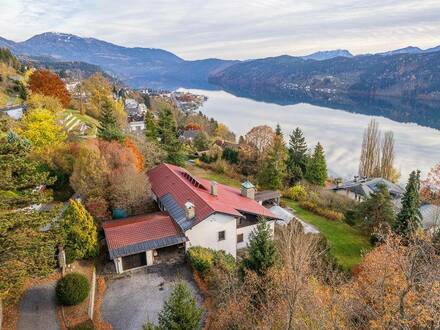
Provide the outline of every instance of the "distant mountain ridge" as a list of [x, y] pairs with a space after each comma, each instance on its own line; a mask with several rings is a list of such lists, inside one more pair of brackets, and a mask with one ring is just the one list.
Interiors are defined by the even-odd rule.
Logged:
[[[296, 57], [287, 55], [246, 61], [225, 60], [212, 58], [194, 61], [186, 60], [168, 51], [160, 49], [136, 47], [132, 48], [120, 46], [94, 38], [84, 38], [72, 34], [47, 32], [32, 37], [22, 42], [16, 42], [0, 37], [0, 47], [7, 47], [17, 55], [36, 59], [47, 58], [53, 59], [51, 66], [63, 67], [63, 64], [53, 62], [80, 62], [92, 64], [134, 88], [147, 87], [172, 89], [177, 87], [198, 88], [214, 88], [212, 83], [227, 89], [236, 88], [247, 88], [255, 92], [262, 88], [271, 93], [319, 93], [324, 95], [338, 93], [366, 93], [371, 94], [400, 96], [409, 94], [432, 98], [440, 94], [436, 86], [439, 75], [436, 59], [438, 55], [428, 56], [440, 52], [440, 46], [424, 50], [413, 46], [378, 54], [353, 56], [348, 50], [340, 49], [317, 52], [309, 55]], [[89, 71], [98, 70], [94, 67], [89, 67]]]
[[236, 63], [237, 61], [210, 59], [198, 61], [187, 61], [170, 52], [160, 49], [135, 47], [131, 48], [120, 46], [93, 38], [84, 38], [71, 34], [48, 32], [34, 36], [24, 42], [15, 42], [2, 38], [0, 40], [0, 47], [8, 47], [17, 55], [25, 55], [31, 57], [50, 57], [60, 61], [78, 61], [98, 65], [104, 70], [135, 87], [160, 87], [168, 81], [173, 81], [177, 85], [169, 87], [178, 87], [182, 84], [186, 86], [207, 84], [207, 80], [210, 73]]

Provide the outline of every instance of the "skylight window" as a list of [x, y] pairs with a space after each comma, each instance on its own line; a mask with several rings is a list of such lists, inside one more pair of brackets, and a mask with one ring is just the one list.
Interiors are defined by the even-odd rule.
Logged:
[[181, 172], [181, 175], [191, 184], [195, 187], [201, 189], [207, 190], [203, 184], [201, 183], [195, 178], [190, 174], [187, 172]]

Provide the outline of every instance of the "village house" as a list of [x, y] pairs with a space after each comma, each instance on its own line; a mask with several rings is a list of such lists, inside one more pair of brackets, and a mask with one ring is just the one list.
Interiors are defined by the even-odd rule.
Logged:
[[155, 256], [160, 258], [162, 251], [170, 252], [170, 248], [185, 250], [191, 247], [198, 246], [224, 251], [236, 257], [237, 250], [247, 247], [251, 232], [255, 230], [259, 217], [267, 218], [273, 233], [275, 221], [280, 218], [255, 200], [256, 188], [249, 182], [244, 182], [240, 190], [214, 182], [194, 177], [186, 170], [180, 167], [168, 164], [162, 164], [148, 172], [154, 201], [156, 201], [161, 212], [105, 222], [103, 226], [111, 260], [113, 260], [118, 273], [129, 269], [153, 264]]

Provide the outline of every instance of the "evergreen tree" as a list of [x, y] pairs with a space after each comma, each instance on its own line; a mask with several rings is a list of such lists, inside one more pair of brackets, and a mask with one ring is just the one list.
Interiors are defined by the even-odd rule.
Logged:
[[393, 206], [392, 199], [386, 186], [381, 184], [378, 191], [371, 193], [368, 199], [362, 202], [359, 207], [362, 220], [362, 226], [369, 235], [375, 235], [371, 237], [373, 238], [377, 235], [382, 236], [387, 233], [388, 230], [393, 223], [395, 219], [394, 207]]
[[63, 215], [63, 219], [60, 224], [61, 235], [62, 235], [67, 258], [69, 262], [85, 258], [93, 257], [98, 254], [98, 244], [97, 229], [92, 216], [88, 212], [81, 203], [80, 201], [70, 200], [67, 208]]
[[147, 111], [147, 112], [144, 117], [145, 129], [145, 135], [147, 140], [153, 142], [157, 142], [158, 135], [157, 128], [157, 124], [155, 119], [151, 111]]
[[124, 136], [121, 130], [118, 126], [116, 119], [113, 112], [113, 105], [110, 99], [106, 99], [102, 105], [101, 114], [99, 122], [98, 133], [98, 137], [104, 140], [109, 141], [117, 140], [123, 142]]
[[308, 181], [313, 184], [324, 186], [326, 180], [328, 176], [326, 162], [324, 152], [322, 145], [318, 142], [314, 150], [313, 154], [308, 161], [306, 169], [305, 178]]
[[281, 136], [281, 137], [283, 136], [281, 128], [279, 124], [277, 124], [276, 128], [275, 133], [277, 136]]
[[183, 165], [185, 158], [182, 148], [182, 144], [179, 138], [176, 122], [172, 113], [170, 109], [166, 108], [160, 111], [159, 116], [158, 126], [157, 130], [160, 143], [165, 151], [167, 151], [167, 157], [166, 161], [173, 164], [179, 165]]
[[298, 126], [290, 135], [289, 141], [288, 156], [287, 166], [288, 174], [291, 183], [295, 183], [303, 179], [306, 170], [307, 162], [307, 149], [308, 149], [303, 133]]
[[259, 275], [265, 275], [270, 268], [276, 264], [278, 256], [275, 244], [272, 238], [270, 227], [265, 219], [259, 219], [256, 230], [251, 233], [249, 243], [247, 256], [243, 261], [243, 266], [247, 269], [253, 271]]
[[264, 160], [261, 168], [257, 175], [258, 183], [260, 186], [269, 189], [282, 189], [284, 179], [286, 175], [286, 167], [287, 153], [286, 149], [282, 135], [275, 134], [271, 149], [268, 153]]
[[157, 328], [161, 330], [189, 330], [200, 329], [200, 322], [202, 311], [201, 309], [197, 307], [195, 299], [188, 287], [183, 281], [179, 281], [175, 285], [171, 294], [170, 298], [166, 301], [162, 311], [159, 313], [159, 324]]
[[402, 199], [402, 207], [396, 219], [393, 227], [395, 232], [405, 237], [409, 238], [421, 224], [420, 201], [419, 190], [420, 192], [420, 171], [412, 171], [410, 175], [409, 180], [406, 186], [406, 190], [404, 195]]

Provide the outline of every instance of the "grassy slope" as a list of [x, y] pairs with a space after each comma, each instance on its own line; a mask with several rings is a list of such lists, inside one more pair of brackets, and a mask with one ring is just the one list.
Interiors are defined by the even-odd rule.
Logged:
[[326, 237], [330, 244], [330, 252], [337, 260], [342, 267], [347, 270], [360, 263], [362, 257], [362, 253], [369, 250], [371, 246], [368, 239], [357, 230], [345, 223], [332, 221], [326, 219], [301, 208], [296, 201], [284, 199], [284, 202], [295, 210], [298, 217], [313, 225]]
[[[360, 263], [362, 257], [362, 253], [369, 250], [371, 246], [367, 238], [354, 228], [345, 223], [332, 221], [326, 219], [301, 208], [296, 201], [285, 199], [283, 200], [296, 211], [296, 215], [305, 221], [316, 227], [329, 242], [330, 246], [330, 253], [335, 257], [337, 261], [344, 269], [348, 270]], [[188, 165], [187, 168], [192, 174], [210, 180], [214, 180], [220, 183], [236, 187], [240, 187], [240, 183], [224, 174], [220, 174], [191, 165]]]
[[89, 135], [93, 135], [96, 134], [96, 128], [99, 124], [97, 120], [87, 115], [82, 115], [78, 110], [70, 109], [66, 109], [61, 115], [62, 118], [66, 118], [69, 113], [71, 114], [78, 119], [92, 128], [89, 132], [88, 136]]

